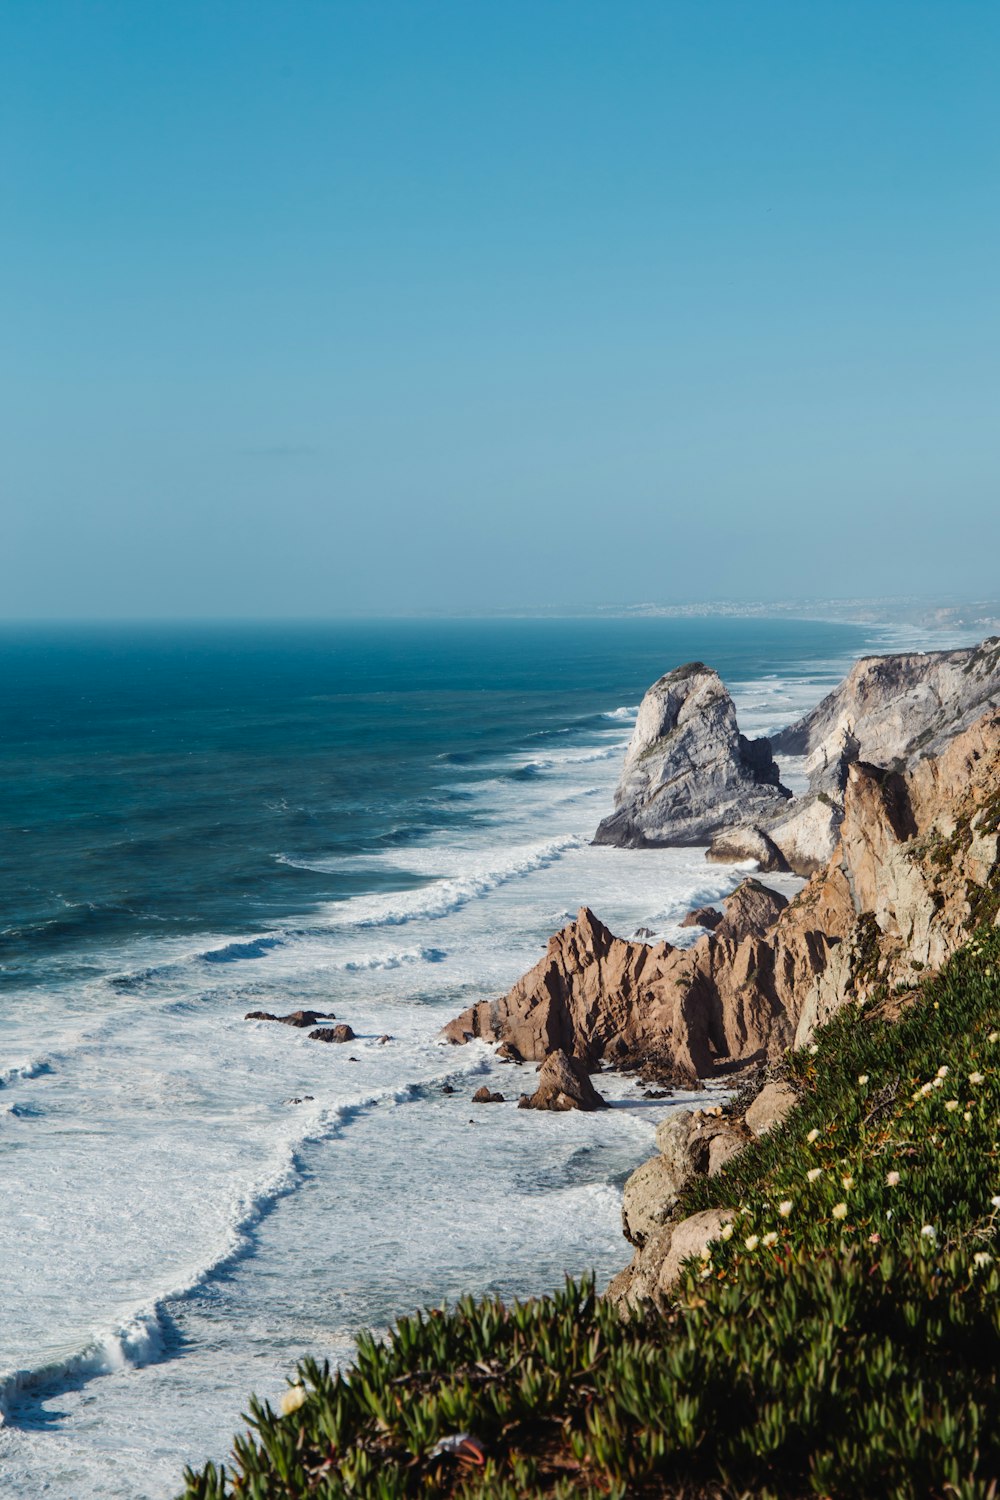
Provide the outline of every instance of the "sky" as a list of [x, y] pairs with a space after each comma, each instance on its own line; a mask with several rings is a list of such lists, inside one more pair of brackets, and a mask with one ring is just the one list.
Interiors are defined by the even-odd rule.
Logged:
[[0, 10], [0, 610], [4, 618], [317, 617], [695, 600], [1000, 593], [1000, 6], [989, 0], [301, 0], [10, 0]]

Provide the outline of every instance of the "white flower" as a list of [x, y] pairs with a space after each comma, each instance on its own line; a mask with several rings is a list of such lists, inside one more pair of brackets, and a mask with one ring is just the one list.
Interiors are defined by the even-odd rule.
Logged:
[[991, 1203], [994, 1208], [1000, 1208], [1000, 1195], [995, 1195], [990, 1199]]
[[760, 1243], [758, 1235], [752, 1234], [745, 1239], [744, 1243], [747, 1250], [752, 1251], [756, 1249]]
[[974, 1254], [973, 1259], [973, 1263], [977, 1268], [981, 1268], [991, 1263], [993, 1258], [991, 1254], [985, 1251], [981, 1251]]
[[851, 1190], [854, 1185], [854, 1179], [852, 1175], [848, 1174], [842, 1177], [842, 1181], [843, 1187], [847, 1190]]
[[710, 1245], [705, 1245], [700, 1252], [700, 1256], [702, 1260], [706, 1261], [711, 1259], [712, 1251]]
[[886, 1180], [886, 1184], [891, 1187], [898, 1185], [900, 1178], [900, 1173], [895, 1170], [887, 1172]]
[[869, 1076], [867, 1073], [863, 1073], [858, 1076], [858, 1081], [859, 1085], [866, 1085], [869, 1081]]
[[727, 1223], [721, 1228], [720, 1237], [723, 1241], [727, 1241], [733, 1236], [733, 1227], [731, 1223]]
[[960, 1106], [958, 1099], [952, 1099], [947, 1101], [946, 1102], [945, 1107], [947, 1111], [952, 1112], [957, 1111]]
[[970, 1122], [972, 1118], [971, 1110], [966, 1110], [963, 1115], [964, 1122]]
[[806, 1139], [808, 1143], [814, 1143], [818, 1138], [820, 1133], [819, 1129], [815, 1127], [808, 1132]]
[[924, 1225], [921, 1230], [921, 1236], [931, 1239], [936, 1239], [936, 1230], [934, 1226], [930, 1225]]
[[282, 1415], [290, 1415], [299, 1409], [305, 1402], [307, 1398], [304, 1386], [299, 1384], [292, 1386], [283, 1393], [280, 1402], [280, 1408]]
[[764, 1235], [762, 1242], [764, 1246], [769, 1248], [778, 1242], [778, 1236], [776, 1232], [770, 1231]]
[[989, 1034], [988, 1041], [995, 1044], [1000, 1040], [1000, 1031], [994, 1031]]
[[818, 1054], [819, 1049], [818, 1045], [814, 1042], [809, 1046], [808, 1050], [809, 1054], [814, 1056]]
[[932, 1081], [933, 1088], [942, 1088], [944, 1083], [944, 1079], [938, 1076]]
[[808, 1182], [815, 1182], [822, 1174], [822, 1169], [817, 1167], [810, 1169], [806, 1174]]
[[976, 1071], [969, 1075], [968, 1081], [972, 1085], [978, 1085], [986, 1081], [984, 1076], [980, 1071]]
[[949, 1068], [945, 1065], [939, 1068], [936, 1076], [941, 1079], [945, 1079], [949, 1074]]
[[845, 1202], [840, 1202], [832, 1208], [832, 1217], [837, 1220], [842, 1220], [846, 1218], [848, 1210], [847, 1206]]
[[925, 1097], [932, 1092], [932, 1086], [930, 1083], [926, 1083], [921, 1086], [919, 1093], [920, 1095]]
[[783, 1200], [778, 1206], [778, 1212], [781, 1216], [786, 1217], [792, 1212], [793, 1204], [792, 1200]]

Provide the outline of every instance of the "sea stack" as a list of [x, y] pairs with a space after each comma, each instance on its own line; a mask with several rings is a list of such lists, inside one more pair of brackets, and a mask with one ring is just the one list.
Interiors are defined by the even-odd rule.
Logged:
[[749, 740], [739, 732], [733, 700], [716, 672], [698, 661], [679, 667], [658, 680], [644, 695], [615, 795], [615, 811], [600, 823], [594, 843], [628, 847], [707, 844], [722, 829], [769, 821], [791, 795], [781, 784], [768, 739]]

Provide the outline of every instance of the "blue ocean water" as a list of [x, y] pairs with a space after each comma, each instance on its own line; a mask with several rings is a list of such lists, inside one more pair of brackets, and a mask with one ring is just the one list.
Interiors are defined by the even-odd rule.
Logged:
[[[886, 632], [812, 621], [630, 620], [345, 623], [325, 625], [6, 629], [0, 633], [0, 1149], [3, 1159], [0, 1490], [8, 1495], [115, 1496], [156, 1500], [173, 1492], [184, 1462], [222, 1456], [250, 1388], [273, 1398], [299, 1354], [345, 1355], [356, 1328], [465, 1290], [528, 1294], [591, 1267], [607, 1277], [626, 1259], [617, 1219], [621, 1179], [646, 1153], [663, 1105], [650, 1106], [625, 1079], [606, 1081], [616, 1107], [603, 1117], [530, 1117], [506, 1107], [470, 1118], [469, 1095], [485, 1076], [514, 1100], [522, 1084], [483, 1047], [441, 1049], [440, 1024], [472, 999], [501, 992], [540, 955], [546, 936], [586, 901], [623, 934], [643, 924], [676, 941], [687, 907], [731, 890], [741, 871], [706, 865], [701, 852], [592, 849], [642, 692], [662, 672], [693, 658], [714, 664], [733, 689], [746, 733], [773, 731], [819, 700], [859, 654], [893, 644]], [[349, 1048], [325, 1047], [288, 1028], [243, 1021], [246, 1010], [334, 1009], [358, 1034]]]

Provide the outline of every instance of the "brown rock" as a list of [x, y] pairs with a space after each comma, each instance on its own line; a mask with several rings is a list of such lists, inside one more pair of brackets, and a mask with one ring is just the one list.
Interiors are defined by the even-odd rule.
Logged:
[[517, 1064], [521, 1064], [524, 1060], [517, 1048], [511, 1042], [504, 1042], [499, 1045], [495, 1054], [498, 1060]]
[[713, 1137], [709, 1143], [708, 1165], [707, 1172], [708, 1176], [714, 1176], [721, 1172], [736, 1155], [745, 1148], [747, 1141], [746, 1137], [731, 1128]]
[[498, 1092], [492, 1092], [487, 1085], [483, 1085], [472, 1095], [472, 1102], [482, 1104], [497, 1103], [501, 1103], [505, 1102], [502, 1094]]
[[315, 1026], [318, 1021], [335, 1019], [334, 1013], [321, 1013], [309, 1010], [300, 1010], [281, 1016], [264, 1011], [254, 1011], [246, 1014], [245, 1019], [266, 1020], [301, 1028]]
[[723, 913], [711, 906], [703, 906], [688, 912], [679, 925], [684, 928], [699, 926], [713, 931], [723, 920]]
[[745, 1112], [745, 1125], [755, 1136], [760, 1137], [783, 1122], [797, 1101], [796, 1091], [788, 1084], [781, 1082], [773, 1082], [765, 1085], [754, 1101]]
[[569, 1057], [559, 1049], [548, 1055], [539, 1072], [538, 1088], [523, 1107], [539, 1110], [565, 1111], [575, 1109], [590, 1111], [606, 1107], [606, 1103], [595, 1089], [584, 1066], [578, 1059]]
[[624, 1184], [622, 1206], [622, 1228], [626, 1239], [636, 1246], [643, 1246], [653, 1232], [663, 1227], [669, 1219], [676, 1205], [680, 1191], [690, 1174], [687, 1164], [683, 1166], [660, 1155], [644, 1162], [631, 1174]]
[[309, 1032], [309, 1039], [330, 1043], [344, 1043], [355, 1039], [355, 1034], [350, 1026], [345, 1023], [341, 1023], [332, 1028], [319, 1028]]
[[724, 902], [724, 916], [716, 926], [717, 935], [738, 943], [748, 936], [762, 937], [772, 929], [781, 913], [789, 904], [787, 898], [751, 877], [743, 880], [740, 884]]

